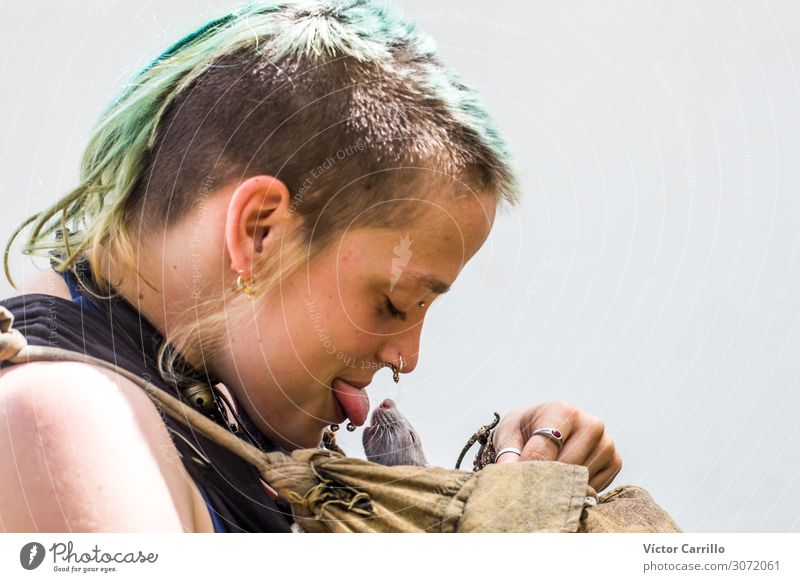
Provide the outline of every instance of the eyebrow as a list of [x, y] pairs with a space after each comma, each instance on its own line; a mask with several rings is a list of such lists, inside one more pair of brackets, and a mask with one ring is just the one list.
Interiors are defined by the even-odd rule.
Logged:
[[410, 273], [411, 278], [425, 286], [435, 293], [440, 294], [446, 293], [450, 290], [451, 286], [443, 282], [436, 277], [431, 275], [416, 273]]

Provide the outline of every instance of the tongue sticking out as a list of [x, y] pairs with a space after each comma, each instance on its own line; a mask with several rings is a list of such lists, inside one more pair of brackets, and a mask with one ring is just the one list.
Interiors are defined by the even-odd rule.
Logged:
[[369, 412], [369, 399], [366, 393], [365, 389], [359, 389], [348, 384], [339, 378], [336, 378], [332, 384], [334, 394], [352, 423], [357, 426], [363, 425]]

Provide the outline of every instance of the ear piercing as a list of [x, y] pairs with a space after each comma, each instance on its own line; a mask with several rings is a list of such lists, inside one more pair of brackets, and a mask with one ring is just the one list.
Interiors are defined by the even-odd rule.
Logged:
[[251, 301], [255, 296], [256, 291], [254, 285], [254, 277], [247, 283], [243, 278], [244, 269], [240, 269], [238, 272], [237, 280], [236, 282], [238, 290], [242, 292], [247, 295]]

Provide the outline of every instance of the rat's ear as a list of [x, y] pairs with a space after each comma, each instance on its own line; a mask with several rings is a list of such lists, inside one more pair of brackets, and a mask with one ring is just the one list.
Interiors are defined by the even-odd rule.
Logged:
[[291, 196], [285, 184], [276, 178], [266, 175], [259, 175], [246, 179], [232, 192], [225, 219], [225, 242], [231, 262], [231, 268], [234, 272], [241, 273], [245, 280], [250, 277], [256, 253], [265, 252], [289, 230], [295, 221], [293, 213], [289, 212]]

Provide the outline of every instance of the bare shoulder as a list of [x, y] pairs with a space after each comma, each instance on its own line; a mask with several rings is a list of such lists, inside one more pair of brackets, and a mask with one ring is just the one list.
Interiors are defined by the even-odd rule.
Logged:
[[50, 268], [25, 278], [20, 287], [13, 296], [17, 295], [38, 293], [60, 297], [67, 299], [71, 299], [69, 289], [63, 278], [57, 273]]
[[111, 371], [78, 362], [35, 362], [9, 367], [0, 373], [0, 526], [6, 531], [211, 531], [210, 518], [197, 489], [187, 474], [159, 412], [139, 387]]

